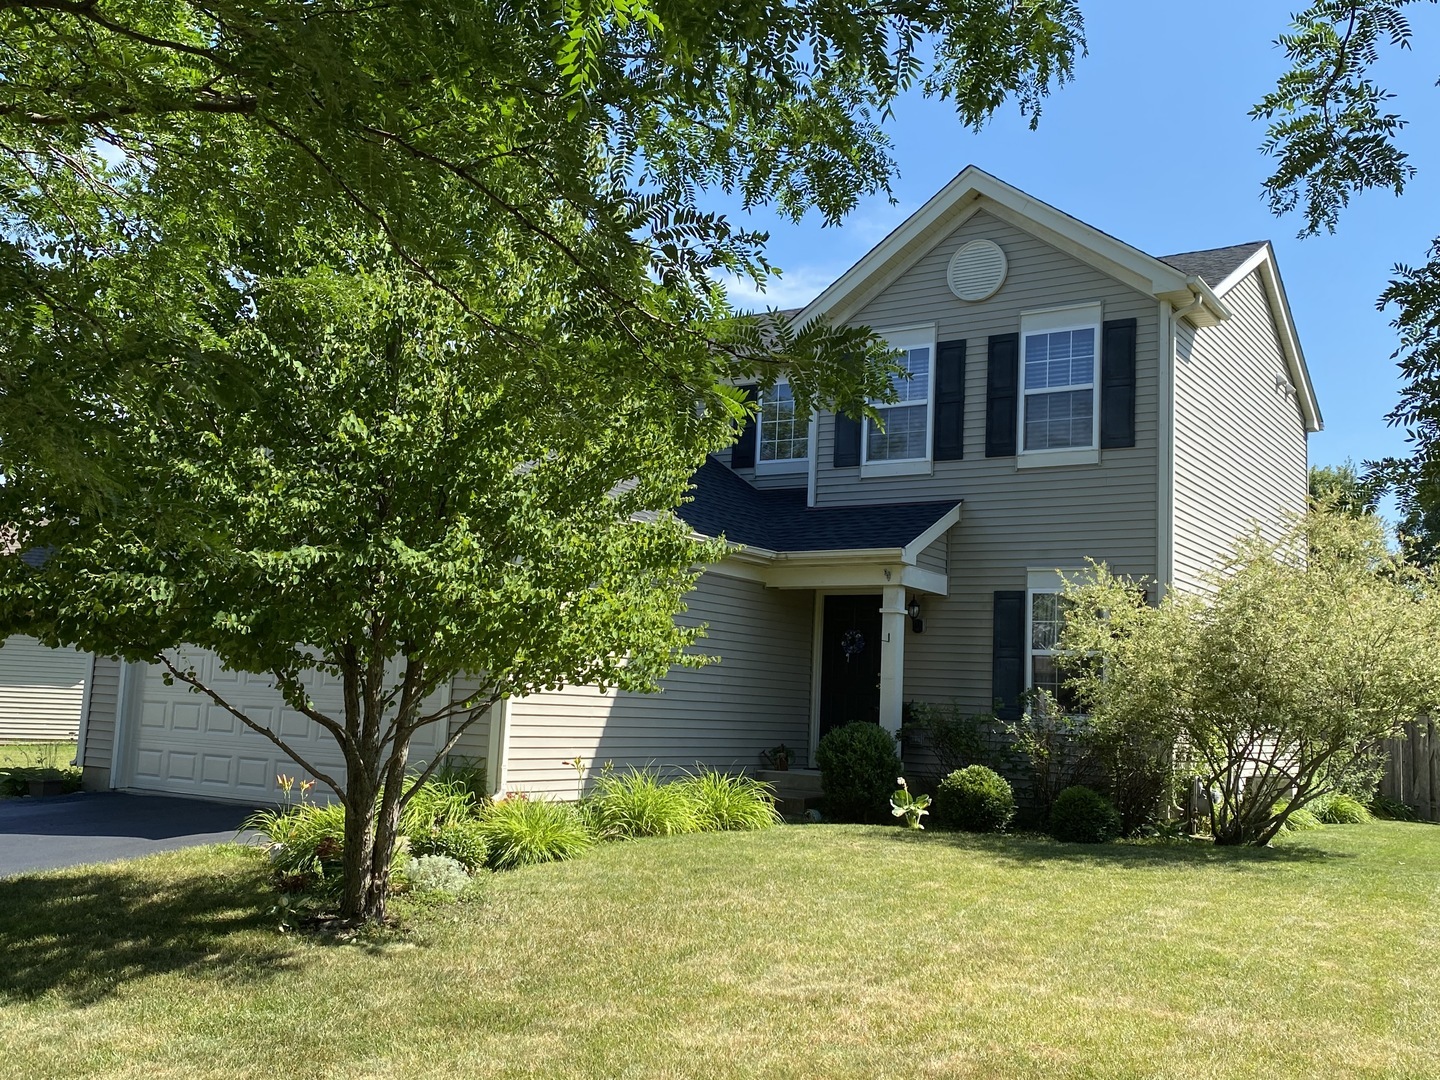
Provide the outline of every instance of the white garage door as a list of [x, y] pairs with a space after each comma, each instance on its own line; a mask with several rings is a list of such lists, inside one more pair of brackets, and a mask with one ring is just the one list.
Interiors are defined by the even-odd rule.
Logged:
[[0, 651], [0, 742], [76, 740], [84, 695], [84, 685], [90, 669], [90, 655], [70, 649], [51, 649], [29, 636], [16, 635], [6, 639]]
[[[134, 730], [128, 788], [273, 804], [283, 798], [277, 777], [305, 778], [305, 771], [266, 738], [247, 727], [226, 710], [182, 683], [166, 686], [159, 666], [149, 666], [139, 689], [138, 724]], [[286, 706], [269, 677], [224, 670], [215, 656], [199, 652], [189, 658], [201, 680], [251, 718], [274, 731], [306, 759], [343, 783], [343, 756], [333, 738], [311, 720]], [[306, 683], [318, 709], [338, 718], [343, 715], [343, 694], [339, 680], [311, 674]], [[411, 766], [430, 759], [442, 743], [442, 723], [421, 730], [411, 748]], [[435, 708], [449, 692], [444, 688], [425, 706]], [[311, 795], [321, 800], [330, 793], [319, 783]]]

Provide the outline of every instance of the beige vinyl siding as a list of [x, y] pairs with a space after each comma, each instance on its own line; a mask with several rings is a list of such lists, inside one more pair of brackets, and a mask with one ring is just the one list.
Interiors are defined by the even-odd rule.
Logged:
[[90, 655], [71, 649], [52, 649], [29, 636], [15, 635], [6, 639], [0, 651], [0, 742], [38, 742], [75, 740], [79, 728], [85, 683], [90, 665]]
[[1231, 288], [1223, 298], [1234, 317], [1218, 326], [1194, 331], [1182, 326], [1178, 332], [1175, 386], [1175, 474], [1174, 575], [1177, 588], [1200, 588], [1200, 577], [1257, 521], [1270, 536], [1282, 529], [1286, 514], [1304, 510], [1307, 491], [1307, 438], [1298, 399], [1277, 388], [1277, 376], [1290, 380], [1273, 319], [1259, 275], [1253, 274]]
[[918, 553], [917, 564], [921, 568], [943, 574], [948, 573], [948, 533]]
[[92, 677], [85, 728], [85, 738], [83, 767], [84, 783], [87, 789], [102, 790], [109, 787], [117, 716], [121, 661], [115, 658], [96, 657]]
[[[855, 321], [882, 330], [936, 323], [936, 341], [966, 340], [964, 460], [935, 462], [932, 474], [861, 478], [859, 468], [833, 469], [834, 416], [820, 416], [818, 441], [817, 506], [964, 498], [967, 524], [974, 504], [983, 504], [989, 513], [1003, 512], [1016, 528], [1065, 531], [1071, 521], [1095, 519], [1098, 506], [1113, 506], [1120, 533], [1145, 532], [1156, 543], [1158, 341], [1158, 303], [982, 210], [956, 230], [863, 309]], [[985, 458], [986, 356], [989, 335], [1019, 332], [1022, 312], [1096, 301], [1103, 305], [1103, 319], [1137, 318], [1136, 447], [1103, 451], [1099, 465], [1017, 470], [1015, 457]], [[991, 299], [973, 305], [959, 300], [949, 291], [945, 274], [950, 258], [961, 245], [979, 238], [993, 239], [1005, 252], [1010, 267], [1005, 284]]]
[[[450, 758], [485, 762], [488, 768], [490, 729], [493, 711], [487, 710], [467, 728], [451, 751]], [[458, 702], [475, 692], [480, 685], [479, 681], [469, 676], [458, 676], [451, 684], [451, 702]], [[451, 717], [449, 729], [452, 733], [474, 715], [470, 711]]]
[[[949, 595], [923, 597], [924, 633], [907, 632], [904, 695], [907, 700], [957, 701], [969, 712], [991, 708], [993, 593], [998, 590], [1025, 590], [1028, 570], [1083, 566], [1086, 556], [1106, 562], [1120, 573], [1153, 577], [1157, 572], [1158, 522], [1158, 303], [983, 210], [966, 222], [863, 309], [856, 321], [881, 329], [935, 322], [937, 341], [967, 340], [964, 460], [935, 462], [932, 475], [861, 479], [858, 469], [833, 469], [833, 416], [821, 417], [817, 501], [819, 505], [964, 499], [961, 520], [944, 541], [948, 546]], [[1099, 465], [1017, 469], [1017, 457], [985, 458], [986, 358], [989, 335], [1019, 332], [1022, 312], [1096, 301], [1103, 305], [1103, 319], [1137, 319], [1136, 447], [1102, 451]], [[1006, 282], [990, 300], [970, 305], [951, 295], [945, 278], [949, 259], [961, 244], [980, 238], [993, 239], [1005, 252], [1009, 266]]]
[[574, 687], [511, 701], [508, 706], [508, 756], [505, 783], [506, 790], [547, 793], [567, 798], [576, 795], [575, 771], [562, 763], [579, 755], [590, 764], [592, 777], [605, 760], [619, 767], [652, 765], [669, 771], [693, 767], [698, 763], [728, 769], [760, 767], [760, 752], [783, 742], [798, 751], [802, 767], [809, 734], [814, 598], [809, 591], [779, 591], [712, 571], [706, 574], [687, 599], [689, 609], [679, 620], [688, 625], [708, 623], [708, 633], [694, 651], [722, 659], [702, 669], [673, 669], [659, 694], [601, 693], [590, 687]]

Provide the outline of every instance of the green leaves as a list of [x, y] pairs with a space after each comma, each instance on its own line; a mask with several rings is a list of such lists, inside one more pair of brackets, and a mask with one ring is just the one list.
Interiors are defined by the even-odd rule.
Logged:
[[1402, 723], [1440, 702], [1440, 594], [1436, 580], [1387, 550], [1378, 518], [1315, 510], [1279, 537], [1256, 534], [1239, 541], [1232, 555], [1210, 575], [1208, 596], [1167, 595], [1157, 608], [1137, 601], [1131, 584], [1096, 566], [1089, 580], [1066, 590], [1075, 603], [1061, 636], [1062, 649], [1100, 661], [1072, 667], [1071, 674], [1102, 736], [1179, 746], [1213, 795], [1212, 823], [1217, 840], [1267, 842], [1287, 814], [1321, 794]]
[[1276, 88], [1251, 110], [1252, 117], [1269, 121], [1262, 152], [1279, 160], [1275, 171], [1264, 183], [1272, 211], [1279, 216], [1300, 207], [1306, 219], [1301, 236], [1333, 231], [1352, 194], [1374, 188], [1390, 190], [1399, 196], [1415, 171], [1395, 140], [1405, 121], [1386, 104], [1394, 97], [1367, 75], [1380, 58], [1382, 47], [1409, 49], [1412, 33], [1403, 9], [1416, 0], [1319, 0], [1292, 19], [1291, 30], [1276, 40], [1292, 66], [1279, 78]]

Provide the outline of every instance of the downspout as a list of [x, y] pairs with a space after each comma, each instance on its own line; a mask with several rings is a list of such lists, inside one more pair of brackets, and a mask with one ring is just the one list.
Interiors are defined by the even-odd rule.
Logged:
[[1159, 306], [1159, 354], [1161, 362], [1158, 374], [1158, 414], [1157, 547], [1156, 578], [1161, 597], [1173, 584], [1175, 505], [1175, 418], [1174, 414], [1177, 349], [1176, 323], [1170, 302], [1161, 300]]
[[91, 698], [93, 688], [96, 657], [92, 650], [90, 658], [84, 687], [82, 694], [81, 708], [77, 730], [77, 747], [74, 765], [83, 771], [85, 756], [85, 748]]

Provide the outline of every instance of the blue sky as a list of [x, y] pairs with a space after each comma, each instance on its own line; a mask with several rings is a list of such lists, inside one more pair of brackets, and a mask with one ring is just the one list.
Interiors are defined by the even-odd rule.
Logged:
[[979, 135], [962, 128], [946, 104], [916, 97], [900, 102], [890, 132], [901, 174], [893, 189], [899, 205], [868, 199], [841, 227], [824, 229], [816, 218], [796, 226], [760, 214], [748, 223], [771, 229], [770, 257], [786, 274], [763, 298], [732, 291], [738, 306], [791, 306], [808, 301], [969, 162], [1148, 253], [1159, 255], [1261, 239], [1272, 239], [1325, 419], [1325, 430], [1310, 438], [1311, 463], [1326, 464], [1405, 453], [1404, 433], [1383, 420], [1398, 398], [1394, 331], [1374, 303], [1396, 262], [1423, 263], [1427, 245], [1440, 231], [1440, 27], [1440, 8], [1425, 3], [1411, 7], [1417, 47], [1378, 68], [1378, 81], [1396, 94], [1394, 109], [1410, 122], [1401, 139], [1419, 173], [1402, 198], [1372, 192], [1353, 201], [1336, 234], [1297, 240], [1300, 217], [1272, 218], [1260, 191], [1271, 162], [1258, 151], [1265, 129], [1247, 114], [1284, 68], [1283, 55], [1272, 43], [1297, 5], [1211, 0], [1201, 4], [1131, 0], [1091, 0], [1085, 7], [1089, 53], [1078, 65], [1075, 81], [1048, 100], [1038, 131], [1031, 132], [1013, 108], [1002, 112]]

